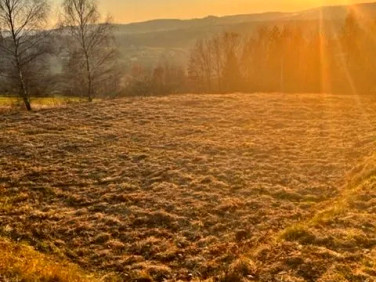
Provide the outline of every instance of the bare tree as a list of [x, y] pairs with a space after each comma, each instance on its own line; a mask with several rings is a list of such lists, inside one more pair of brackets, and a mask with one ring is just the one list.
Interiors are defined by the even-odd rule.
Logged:
[[1, 76], [6, 76], [7, 80], [18, 93], [23, 100], [27, 110], [31, 111], [30, 96], [30, 86], [31, 76], [35, 75], [34, 71], [39, 59], [47, 52], [46, 43], [47, 33], [44, 29], [47, 23], [47, 18], [49, 6], [46, 0], [0, 0], [0, 49], [3, 59], [3, 64], [7, 66], [2, 72]]
[[209, 39], [203, 40], [199, 40], [191, 51], [188, 67], [188, 71], [190, 79], [194, 84], [198, 86], [198, 90], [203, 91], [229, 91], [229, 88], [233, 87], [239, 90], [241, 82], [241, 77], [239, 61], [239, 51], [241, 50], [242, 44], [241, 35], [234, 33], [225, 32]]
[[113, 43], [112, 26], [109, 19], [102, 23], [96, 0], [64, 0], [63, 5], [62, 27], [63, 33], [67, 30], [72, 40], [69, 43], [69, 60], [67, 69], [72, 75], [72, 70], [76, 71], [74, 75], [79, 81], [83, 82], [88, 101], [91, 101], [95, 95], [96, 89], [108, 79], [118, 77], [112, 73], [116, 68], [114, 65], [116, 62], [117, 53]]
[[213, 65], [212, 55], [209, 42], [208, 40], [199, 40], [191, 51], [189, 60], [188, 71], [190, 79], [197, 87], [199, 91], [210, 92], [212, 89]]
[[240, 68], [239, 56], [239, 52], [242, 47], [242, 42], [240, 34], [229, 32], [225, 32], [222, 36], [222, 41], [224, 53], [224, 63], [222, 73], [222, 77], [224, 90], [228, 92], [235, 91], [239, 91], [241, 87], [242, 82], [242, 76]]
[[209, 43], [210, 52], [212, 55], [213, 61], [214, 75], [217, 81], [217, 91], [221, 92], [222, 90], [222, 74], [224, 63], [225, 56], [223, 46], [222, 37], [218, 36], [217, 36], [213, 38], [212, 38]]

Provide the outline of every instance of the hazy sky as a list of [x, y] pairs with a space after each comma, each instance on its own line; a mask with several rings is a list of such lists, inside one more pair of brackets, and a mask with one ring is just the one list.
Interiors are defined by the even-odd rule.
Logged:
[[325, 5], [333, 5], [366, 2], [368, 0], [99, 0], [102, 12], [105, 14], [109, 14], [114, 18], [115, 22], [124, 23], [137, 21], [141, 21], [159, 18], [189, 18], [204, 17], [208, 15], [224, 15], [239, 14], [270, 11], [292, 11], [310, 8]]

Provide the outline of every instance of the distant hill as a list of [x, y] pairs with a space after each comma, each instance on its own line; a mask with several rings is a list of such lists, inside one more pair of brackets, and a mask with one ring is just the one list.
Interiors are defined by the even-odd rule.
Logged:
[[181, 64], [185, 63], [188, 56], [189, 50], [198, 39], [209, 37], [224, 31], [231, 31], [251, 34], [261, 27], [266, 27], [276, 25], [298, 25], [308, 31], [319, 27], [319, 21], [324, 22], [323, 26], [327, 32], [336, 32], [341, 28], [348, 13], [352, 11], [359, 17], [369, 20], [376, 20], [376, 3], [366, 3], [357, 5], [343, 6], [331, 6], [323, 7], [291, 13], [273, 12], [253, 14], [226, 16], [222, 17], [210, 16], [204, 18], [187, 20], [169, 19], [154, 20], [143, 22], [127, 24], [120, 24], [116, 25], [115, 32], [116, 38], [122, 55], [126, 65], [132, 65], [134, 62], [142, 65], [153, 65], [164, 58], [168, 58], [168, 60]]

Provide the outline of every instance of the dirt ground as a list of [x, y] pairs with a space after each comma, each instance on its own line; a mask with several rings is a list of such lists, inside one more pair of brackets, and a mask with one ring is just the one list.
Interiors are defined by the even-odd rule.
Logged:
[[[297, 225], [305, 223], [341, 199], [349, 171], [374, 152], [376, 139], [376, 98], [368, 97], [309, 94], [232, 94], [228, 95], [185, 95], [165, 97], [123, 99], [80, 104], [28, 113], [9, 113], [0, 115], [0, 235], [19, 241], [25, 241], [40, 251], [64, 257], [90, 271], [113, 274], [125, 281], [142, 278], [146, 281], [216, 279], [227, 281], [255, 280], [260, 281], [331, 281], [328, 271], [332, 270], [333, 260], [320, 259], [320, 269], [298, 258], [281, 265], [281, 255], [288, 258], [312, 241], [301, 241], [308, 234], [318, 237], [317, 225], [310, 225], [307, 231]], [[335, 251], [330, 244], [325, 244], [326, 250]], [[297, 264], [305, 266], [298, 271]]]

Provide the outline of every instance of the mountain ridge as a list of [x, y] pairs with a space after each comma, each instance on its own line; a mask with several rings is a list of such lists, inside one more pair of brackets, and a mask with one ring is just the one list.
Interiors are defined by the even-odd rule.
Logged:
[[[152, 24], [154, 29], [158, 30], [160, 26], [172, 24], [177, 24], [184, 26], [206, 23], [211, 24], [236, 23], [253, 22], [277, 20], [293, 20], [300, 18], [303, 20], [311, 19], [312, 20], [320, 18], [320, 14], [324, 13], [328, 20], [332, 19], [343, 18], [347, 13], [351, 9], [363, 12], [372, 9], [372, 15], [376, 16], [376, 2], [368, 2], [364, 3], [349, 5], [338, 5], [322, 6], [310, 9], [307, 9], [295, 12], [287, 12], [273, 11], [254, 13], [237, 14], [221, 16], [210, 15], [200, 18], [182, 19], [174, 18], [158, 19], [129, 23], [117, 23], [115, 26], [126, 29], [145, 27]], [[171, 30], [171, 26], [167, 29]]]
[[330, 32], [338, 32], [342, 27], [346, 17], [350, 11], [354, 12], [360, 17], [370, 20], [376, 20], [376, 2], [367, 2], [353, 5], [345, 5], [325, 6], [294, 12], [281, 12], [275, 11], [249, 14], [229, 15], [220, 17], [216, 16], [208, 16], [203, 18], [185, 19], [154, 19], [147, 21], [124, 24], [115, 24], [115, 34], [124, 63], [129, 66], [135, 63], [146, 66], [152, 66], [166, 58], [172, 63], [185, 64], [190, 50], [197, 40], [208, 38], [225, 31], [241, 33], [252, 34], [262, 27], [283, 26], [298, 26], [308, 32], [317, 28], [323, 20], [326, 27], [330, 27]]

